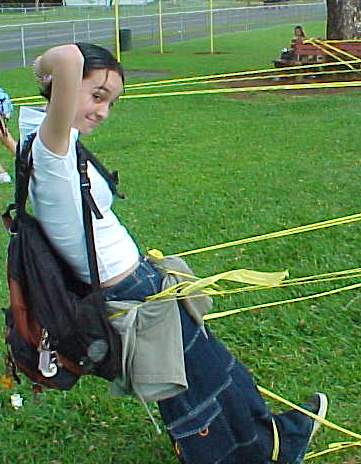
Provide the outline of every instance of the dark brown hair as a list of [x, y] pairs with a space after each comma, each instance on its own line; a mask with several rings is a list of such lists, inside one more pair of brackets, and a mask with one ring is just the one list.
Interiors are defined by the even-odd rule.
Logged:
[[305, 38], [305, 34], [302, 26], [298, 25], [296, 27], [295, 25], [294, 32], [296, 32], [296, 30], [299, 30], [301, 34], [302, 37]]

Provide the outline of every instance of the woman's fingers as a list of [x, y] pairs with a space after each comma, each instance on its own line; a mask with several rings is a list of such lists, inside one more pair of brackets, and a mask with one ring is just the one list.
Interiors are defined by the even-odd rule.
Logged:
[[49, 84], [52, 80], [52, 76], [49, 74], [43, 72], [42, 69], [42, 62], [41, 64], [42, 58], [42, 54], [35, 59], [35, 60], [33, 64], [33, 72], [38, 83], [42, 87]]

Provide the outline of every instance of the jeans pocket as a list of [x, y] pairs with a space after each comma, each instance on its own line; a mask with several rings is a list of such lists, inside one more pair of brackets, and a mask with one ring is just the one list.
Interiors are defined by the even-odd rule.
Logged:
[[221, 463], [225, 457], [238, 447], [232, 432], [227, 423], [227, 421], [223, 414], [221, 406], [215, 399], [211, 404], [199, 411], [194, 411], [186, 417], [179, 419], [173, 427], [169, 427], [169, 431], [174, 443], [175, 452], [181, 461], [187, 464], [214, 464]]

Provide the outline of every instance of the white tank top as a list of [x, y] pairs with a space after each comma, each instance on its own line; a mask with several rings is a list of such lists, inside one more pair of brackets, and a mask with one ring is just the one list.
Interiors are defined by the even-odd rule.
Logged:
[[[90, 278], [83, 221], [79, 174], [77, 168], [76, 142], [78, 137], [78, 131], [72, 128], [71, 132], [68, 153], [64, 156], [57, 155], [48, 150], [37, 135], [33, 143], [33, 163], [34, 167], [29, 189], [29, 195], [35, 217], [38, 219], [52, 244], [62, 257], [69, 263], [81, 280], [90, 283]], [[91, 193], [103, 217], [97, 220], [93, 214], [93, 223], [95, 246], [101, 283], [126, 271], [135, 265], [139, 258], [139, 250], [125, 228], [111, 210], [112, 200], [112, 194], [107, 183], [92, 165], [88, 162], [88, 174], [91, 184]], [[22, 142], [29, 133], [35, 131], [31, 124], [36, 122], [36, 131], [46, 115], [31, 108], [23, 107], [20, 111], [19, 124]]]

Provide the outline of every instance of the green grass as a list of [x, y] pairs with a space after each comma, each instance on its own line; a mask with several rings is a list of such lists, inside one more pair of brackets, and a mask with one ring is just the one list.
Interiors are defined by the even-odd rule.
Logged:
[[[361, 91], [336, 95], [250, 94], [239, 100], [222, 96], [191, 96], [119, 102], [111, 117], [96, 134], [86, 137], [87, 145], [102, 156], [107, 165], [120, 169], [121, 188], [127, 192], [127, 200], [116, 203], [115, 208], [144, 249], [156, 247], [167, 253], [180, 251], [360, 212], [360, 164], [358, 135], [361, 115]], [[258, 383], [294, 401], [300, 401], [314, 391], [327, 391], [331, 402], [329, 419], [359, 432], [359, 396], [361, 384], [359, 292], [352, 292], [326, 298], [213, 321], [209, 325], [234, 353], [250, 367]], [[9, 391], [1, 392], [0, 438], [2, 463], [67, 464], [79, 463], [172, 464], [176, 462], [166, 435], [157, 436], [142, 407], [131, 399], [113, 399], [108, 396], [106, 383], [86, 377], [70, 393], [46, 392], [38, 405], [33, 403], [27, 382], [15, 389], [25, 397], [25, 407], [15, 413], [9, 405]], [[289, 269], [292, 278], [360, 266], [359, 223], [191, 257], [188, 261], [200, 276], [242, 267], [270, 271]], [[193, 54], [204, 49], [207, 42], [202, 40], [169, 47], [168, 53], [161, 57], [153, 49], [135, 50], [122, 56], [128, 69], [163, 70], [171, 76], [198, 75], [267, 67], [290, 38], [291, 26], [216, 38], [217, 48], [230, 53], [212, 56]], [[336, 287], [340, 283], [285, 290], [274, 290], [241, 297], [215, 299], [215, 309], [232, 308], [292, 297]], [[29, 79], [30, 70], [2, 72], [0, 84], [14, 96], [33, 94], [36, 89]], [[318, 462], [336, 464], [361, 463], [359, 452], [351, 451], [320, 458]], [[341, 434], [323, 429], [312, 449], [324, 448], [330, 442], [346, 440]], [[7, 299], [4, 263], [0, 283], [0, 304], [6, 307]], [[0, 207], [11, 201], [11, 187], [0, 186]], [[322, 24], [309, 24], [306, 31], [311, 35], [322, 35]], [[8, 237], [1, 231], [0, 241], [4, 257]], [[9, 160], [1, 150], [3, 162], [11, 169]]]

